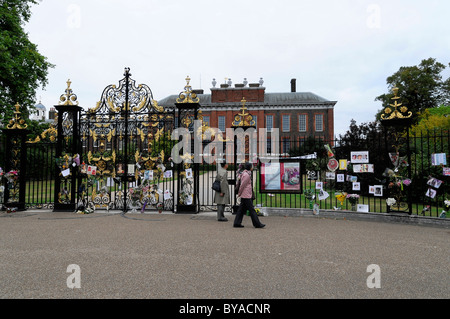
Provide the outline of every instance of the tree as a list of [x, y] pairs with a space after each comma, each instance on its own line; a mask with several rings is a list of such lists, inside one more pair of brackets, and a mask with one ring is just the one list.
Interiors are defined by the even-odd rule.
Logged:
[[[361, 185], [361, 194], [366, 194], [368, 190], [369, 185], [385, 184], [385, 178], [383, 174], [385, 170], [389, 165], [387, 156], [388, 152], [387, 146], [393, 144], [391, 138], [391, 132], [387, 129], [383, 127], [379, 121], [375, 122], [364, 123], [357, 125], [356, 121], [352, 119], [348, 131], [343, 135], [339, 135], [338, 143], [335, 147], [335, 155], [337, 159], [350, 159], [351, 152], [356, 151], [369, 151], [370, 164], [374, 164], [374, 174], [360, 173], [353, 173], [351, 163], [348, 164], [348, 168], [347, 174], [356, 175]], [[350, 185], [344, 185], [344, 191], [351, 191]]]
[[419, 115], [418, 119], [417, 124], [411, 127], [410, 132], [411, 136], [428, 136], [430, 131], [434, 132], [447, 131], [450, 129], [450, 106], [445, 106], [443, 105], [439, 107], [431, 109], [427, 109]]
[[[423, 60], [418, 66], [401, 67], [396, 73], [386, 79], [390, 91], [394, 87], [399, 87], [399, 95], [401, 103], [410, 109], [408, 110], [413, 112], [413, 123], [417, 123], [416, 122], [420, 113], [429, 108], [434, 108], [444, 104], [448, 105], [450, 102], [450, 78], [443, 80], [442, 74], [446, 66], [432, 58]], [[379, 96], [374, 100], [382, 102], [383, 109], [389, 105], [392, 101], [393, 93], [387, 93]], [[382, 109], [376, 114], [376, 119], [379, 120], [382, 113]]]
[[17, 102], [22, 106], [21, 110], [23, 118], [27, 119], [30, 110], [34, 108], [36, 91], [39, 86], [45, 87], [47, 83], [48, 70], [54, 66], [46, 60], [48, 59], [39, 53], [36, 45], [29, 41], [28, 34], [24, 32], [23, 26], [31, 18], [31, 5], [38, 2], [34, 0], [0, 0], [0, 62], [0, 104], [0, 126], [6, 124], [13, 116], [14, 106]]
[[382, 132], [382, 128], [379, 122], [375, 122], [363, 123], [358, 126], [355, 120], [353, 118], [350, 123], [349, 130], [343, 135], [339, 135], [341, 141], [343, 141], [347, 145], [351, 145], [355, 148], [366, 147], [365, 142], [364, 145], [359, 145], [362, 141], [366, 141], [368, 139], [378, 139]]

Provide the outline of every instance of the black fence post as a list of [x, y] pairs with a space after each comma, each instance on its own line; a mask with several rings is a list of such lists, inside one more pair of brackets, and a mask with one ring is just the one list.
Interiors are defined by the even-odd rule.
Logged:
[[77, 97], [70, 87], [71, 83], [68, 79], [66, 93], [60, 97], [61, 105], [54, 105], [58, 113], [57, 124], [57, 130], [56, 159], [60, 162], [64, 162], [68, 165], [64, 169], [68, 169], [71, 173], [67, 176], [63, 176], [63, 169], [58, 166], [56, 162], [53, 165], [55, 172], [54, 205], [54, 211], [75, 211], [76, 207], [77, 186], [78, 174], [78, 165], [73, 165], [75, 156], [80, 156], [81, 152], [80, 147], [79, 124], [80, 114], [82, 107], [78, 106]]
[[17, 102], [15, 106], [16, 110], [14, 113], [14, 117], [3, 131], [6, 137], [5, 160], [5, 174], [7, 181], [4, 198], [4, 206], [7, 208], [16, 208], [21, 211], [26, 209], [25, 201], [26, 181], [26, 157], [27, 153], [26, 146], [26, 140], [29, 130], [26, 129], [27, 125], [21, 117], [20, 106]]
[[[199, 210], [199, 205], [198, 201], [199, 195], [199, 165], [196, 161], [195, 150], [192, 153], [192, 149], [187, 151], [183, 149], [186, 154], [181, 155], [192, 156], [191, 160], [193, 160], [192, 171], [193, 175], [191, 179], [193, 185], [189, 186], [188, 176], [181, 176], [183, 166], [186, 170], [185, 161], [190, 162], [187, 158], [177, 165], [177, 171], [178, 175], [177, 184], [177, 194], [176, 213], [198, 214]], [[184, 92], [180, 93], [175, 104], [176, 108], [177, 108], [179, 128], [184, 126], [189, 132], [190, 137], [184, 136], [182, 138], [189, 138], [193, 149], [195, 145], [195, 127], [194, 123], [198, 118], [198, 111], [200, 107], [199, 99], [190, 86], [190, 80], [189, 75], [186, 79], [187, 83]], [[188, 194], [181, 193], [184, 191], [190, 191]], [[192, 129], [194, 133], [190, 133]], [[182, 195], [184, 199], [180, 199]]]
[[[392, 89], [393, 95], [391, 99], [393, 104], [391, 104], [383, 110], [383, 114], [381, 116], [381, 122], [384, 127], [393, 129], [393, 135], [395, 139], [393, 147], [395, 149], [394, 158], [397, 157], [396, 164], [394, 160], [391, 164], [397, 165], [395, 169], [398, 169], [400, 165], [400, 150], [405, 144], [400, 141], [402, 133], [406, 132], [406, 155], [408, 163], [407, 176], [409, 180], [411, 177], [411, 158], [409, 140], [409, 128], [411, 124], [412, 112], [408, 110], [408, 108], [398, 101], [401, 99], [398, 95], [399, 88], [395, 87]], [[391, 206], [398, 209], [393, 209], [388, 205], [387, 210], [388, 212], [392, 211], [397, 212], [406, 212], [411, 215], [412, 214], [411, 195], [410, 187], [407, 190], [407, 199], [406, 201], [407, 209], [405, 209], [401, 206], [405, 203], [401, 202], [403, 195], [403, 191], [397, 191], [396, 198], [396, 203]], [[387, 181], [386, 185], [390, 185], [390, 177], [386, 175]], [[403, 185], [402, 181], [399, 182]], [[395, 179], [394, 182], [398, 182]]]
[[124, 118], [124, 156], [123, 160], [124, 170], [124, 174], [122, 178], [123, 183], [124, 201], [123, 211], [125, 214], [128, 210], [127, 196], [128, 192], [128, 184], [129, 180], [128, 173], [128, 162], [129, 164], [128, 154], [129, 124], [128, 126], [129, 120], [129, 108], [130, 104], [129, 99], [129, 93], [130, 95], [129, 88], [130, 82], [129, 80], [131, 75], [130, 68], [126, 67], [124, 75], [125, 77], [125, 100], [124, 105], [122, 109], [122, 113]]

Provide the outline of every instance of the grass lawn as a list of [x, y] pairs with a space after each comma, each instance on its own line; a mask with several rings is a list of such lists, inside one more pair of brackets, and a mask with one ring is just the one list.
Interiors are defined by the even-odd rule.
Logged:
[[[256, 198], [255, 205], [259, 204], [264, 207], [291, 208], [301, 208], [310, 209], [310, 204], [304, 194], [275, 194], [259, 193], [259, 175], [256, 179], [255, 190]], [[49, 180], [45, 181], [28, 181], [26, 187], [26, 193], [25, 202], [31, 204], [46, 204], [53, 203], [55, 182], [54, 180]], [[303, 189], [314, 189], [316, 197], [314, 203], [320, 204], [320, 209], [324, 209], [331, 210], [339, 207], [343, 210], [351, 210], [351, 204], [345, 199], [343, 207], [334, 195], [339, 191], [333, 189], [324, 188], [329, 194], [328, 198], [322, 201], [318, 200], [318, 190], [315, 190], [315, 181], [310, 181], [306, 180], [306, 176], [303, 176]], [[369, 205], [369, 211], [385, 213], [387, 210], [385, 198], [370, 196], [361, 196], [358, 203], [361, 204]], [[439, 216], [445, 207], [437, 207], [434, 205], [431, 209], [425, 212], [425, 216], [431, 216], [435, 217]], [[422, 215], [422, 211], [425, 206], [423, 203], [412, 203], [413, 214], [418, 215]], [[162, 182], [168, 185], [172, 185], [173, 179], [164, 179]], [[115, 187], [108, 187], [109, 192], [116, 191]], [[91, 195], [93, 188], [89, 187], [89, 195]], [[450, 219], [450, 211], [445, 215]], [[176, 181], [176, 170], [173, 177]], [[105, 180], [102, 185], [107, 185]]]
[[[293, 208], [310, 208], [310, 203], [304, 194], [277, 194], [259, 193], [259, 175], [256, 179], [255, 189], [256, 199], [254, 204], [260, 204], [264, 207]], [[330, 196], [324, 200], [319, 200], [318, 197], [319, 190], [315, 190], [315, 181], [307, 181], [305, 176], [303, 176], [303, 189], [310, 189], [314, 190], [316, 196], [313, 202], [319, 204], [321, 209], [332, 210], [335, 208], [340, 208], [343, 210], [351, 210], [351, 205], [349, 201], [345, 200], [342, 206], [335, 196], [340, 192], [338, 190], [325, 188], [325, 190]], [[368, 196], [360, 196], [358, 203], [359, 204], [369, 205], [369, 212], [375, 212], [386, 213], [387, 211], [386, 198], [382, 197]], [[438, 207], [434, 206], [431, 211], [429, 210], [425, 212], [425, 216], [439, 216], [444, 209], [443, 207]], [[421, 203], [413, 203], [412, 208], [413, 214], [421, 215], [425, 205]], [[450, 212], [447, 212], [446, 216], [450, 219]]]

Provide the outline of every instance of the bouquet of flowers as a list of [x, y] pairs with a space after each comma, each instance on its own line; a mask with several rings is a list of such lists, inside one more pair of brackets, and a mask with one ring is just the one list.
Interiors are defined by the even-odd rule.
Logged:
[[161, 202], [159, 202], [156, 207], [157, 207], [158, 212], [161, 213], [164, 208], [164, 204]]
[[305, 197], [307, 200], [312, 201], [315, 199], [315, 194], [313, 190], [312, 189], [308, 189], [304, 191]]
[[2, 184], [0, 187], [0, 208], [2, 207], [4, 192], [5, 188]]
[[448, 211], [450, 210], [450, 200], [446, 199], [444, 202], [445, 210]]
[[312, 209], [313, 209], [313, 205], [315, 198], [315, 194], [314, 190], [310, 189], [308, 189], [304, 191], [305, 197], [309, 202], [309, 208]]
[[[257, 216], [265, 216], [261, 211], [261, 209], [259, 208], [255, 208], [255, 213], [256, 211]], [[247, 209], [246, 214], [248, 216], [250, 216], [250, 213]]]
[[142, 194], [142, 190], [141, 189], [137, 187], [138, 188], [132, 188], [128, 191], [130, 191], [130, 197], [133, 205], [136, 205], [141, 199]]
[[429, 211], [430, 211], [431, 206], [429, 205], [428, 205], [424, 207], [421, 213], [422, 216], [425, 216], [425, 213]]
[[392, 206], [396, 204], [396, 199], [392, 198], [390, 198], [386, 199], [386, 201], [387, 205], [391, 207]]
[[86, 208], [83, 206], [78, 209], [76, 213], [79, 214], [90, 214], [94, 212], [94, 209], [90, 207], [86, 207]]
[[342, 207], [345, 199], [346, 199], [347, 193], [342, 192], [340, 193], [336, 193], [335, 197], [336, 197], [339, 202], [340, 202], [340, 203]]
[[439, 217], [442, 218], [446, 218], [447, 211], [448, 213], [450, 209], [450, 200], [446, 199], [444, 202], [444, 204], [445, 210], [443, 210]]
[[18, 171], [14, 170], [12, 170], [10, 171], [4, 175], [6, 179], [7, 179], [9, 183], [13, 183], [14, 181], [18, 179]]
[[393, 182], [390, 182], [388, 187], [391, 188], [396, 187], [401, 189], [402, 190], [403, 190], [403, 186], [409, 186], [411, 184], [411, 180], [409, 179], [403, 179], [399, 178], [401, 179], [397, 179]]
[[350, 202], [352, 206], [357, 204], [358, 201], [360, 196], [357, 194], [347, 194], [346, 199]]

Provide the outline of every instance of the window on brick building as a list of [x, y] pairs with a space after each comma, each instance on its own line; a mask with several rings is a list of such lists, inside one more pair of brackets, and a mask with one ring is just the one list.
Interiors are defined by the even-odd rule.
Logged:
[[290, 132], [290, 115], [283, 115], [282, 118], [282, 128], [283, 132]]
[[226, 117], [224, 116], [218, 116], [218, 127], [222, 132], [226, 132]]
[[307, 118], [306, 114], [300, 114], [299, 117], [299, 132], [306, 132], [307, 130]]
[[201, 124], [208, 126], [209, 128], [210, 124], [210, 116], [203, 116], [203, 123]]
[[290, 152], [290, 138], [284, 138], [282, 142], [282, 146], [283, 150], [282, 152], [286, 154]]
[[322, 132], [324, 130], [323, 123], [323, 115], [321, 114], [316, 114], [315, 117], [315, 128], [316, 132]]
[[266, 118], [266, 126], [267, 132], [272, 132], [273, 126], [273, 116], [271, 115], [267, 115]]

